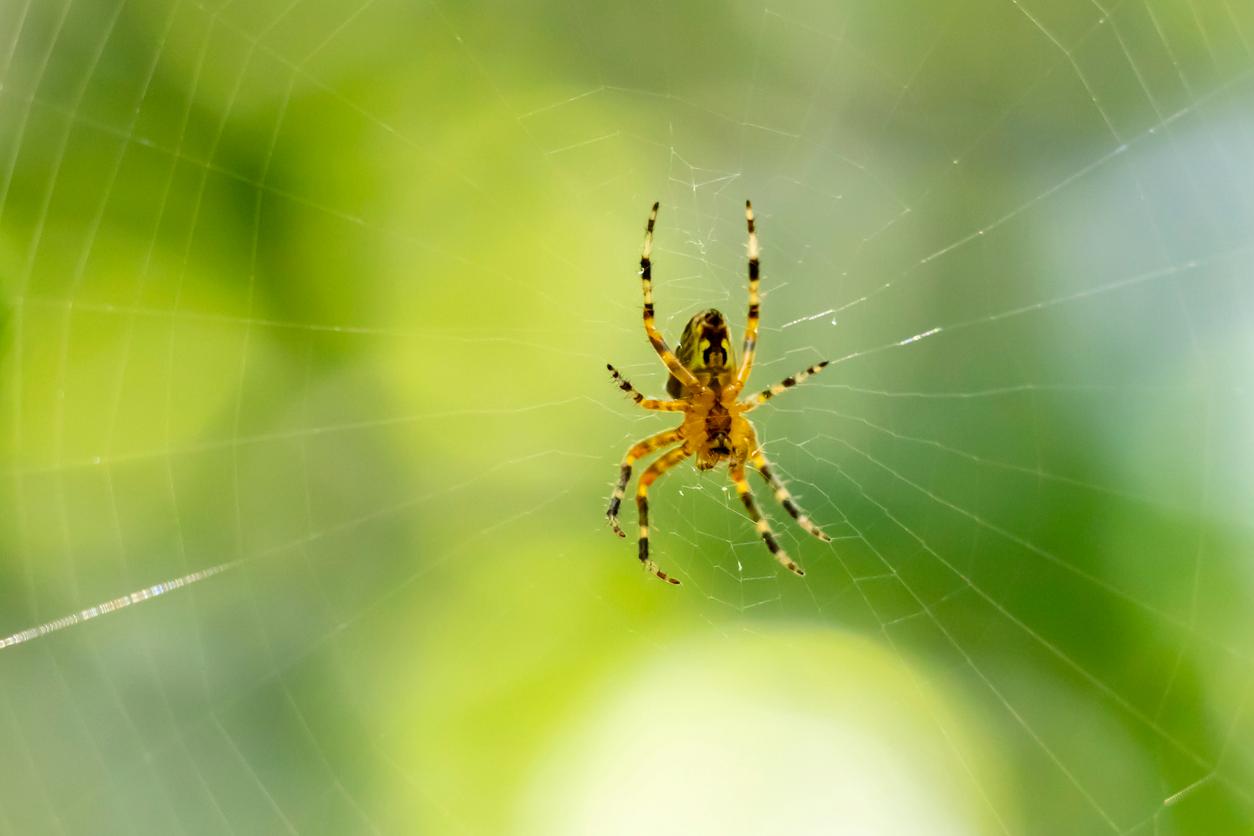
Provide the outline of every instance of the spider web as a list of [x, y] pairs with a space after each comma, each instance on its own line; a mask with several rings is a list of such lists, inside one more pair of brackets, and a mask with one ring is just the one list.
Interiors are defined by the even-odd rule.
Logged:
[[[0, 833], [281, 832], [747, 832], [1238, 833], [1254, 818], [1251, 715], [1252, 295], [1254, 256], [1254, 15], [1244, 3], [1179, 0], [743, 5], [705, 9], [609, 4], [462, 9], [451, 3], [12, 0], [0, 7], [0, 277], [4, 289], [0, 569]], [[636, 572], [634, 545], [607, 532], [602, 509], [625, 447], [674, 419], [638, 413], [608, 383], [606, 360], [653, 396], [666, 377], [642, 336], [635, 266], [648, 204], [662, 200], [654, 258], [659, 324], [672, 340], [697, 309], [745, 314], [744, 198], [755, 201], [763, 250], [763, 321], [755, 388], [830, 357], [826, 372], [753, 414], [768, 455], [833, 544], [807, 540], [762, 489], [758, 499], [806, 578], [783, 573], [760, 543], [723, 475], [678, 468], [652, 491], [655, 559], [685, 585], [670, 590]], [[698, 746], [703, 734], [759, 753], [792, 782], [718, 797], [689, 822], [677, 781], [696, 781], [668, 740]], [[747, 661], [814, 668], [786, 705], [748, 705]], [[861, 813], [852, 794], [830, 809], [785, 801], [790, 787], [823, 798], [870, 774], [906, 780]], [[711, 785], [739, 786], [707, 752], [692, 761]], [[759, 729], [821, 741], [781, 756]], [[891, 685], [896, 737], [868, 706]], [[845, 746], [867, 758], [856, 772], [823, 759]], [[809, 706], [824, 723], [769, 724]], [[644, 713], [649, 736], [634, 749], [626, 729]], [[892, 806], [951, 817], [910, 822]]]

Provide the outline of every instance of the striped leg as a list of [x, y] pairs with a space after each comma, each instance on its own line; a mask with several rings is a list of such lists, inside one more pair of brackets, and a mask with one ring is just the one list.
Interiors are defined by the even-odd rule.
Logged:
[[777, 395], [794, 386], [803, 382], [829, 365], [829, 361], [821, 361], [794, 375], [787, 377], [782, 381], [742, 401], [745, 413], [751, 411]]
[[667, 345], [655, 324], [653, 299], [652, 295], [651, 256], [653, 234], [659, 203], [655, 202], [652, 207], [647, 224], [645, 238], [640, 263], [643, 294], [644, 299], [643, 316], [644, 326], [649, 340], [672, 375], [684, 385], [695, 391], [703, 388], [700, 382], [680, 361]]
[[746, 201], [745, 211], [748, 231], [748, 247], [749, 305], [741, 365], [737, 373], [736, 382], [737, 387], [743, 387], [749, 378], [755, 355], [760, 314], [759, 280], [760, 276], [759, 255], [759, 246], [755, 228], [755, 220], [750, 201]]
[[662, 411], [684, 411], [684, 401], [678, 400], [660, 400], [647, 398], [633, 387], [611, 364], [607, 364], [607, 369], [611, 372], [613, 379], [619, 388], [630, 396], [636, 404], [647, 410]]
[[621, 465], [620, 476], [612, 494], [606, 516], [613, 531], [620, 537], [626, 537], [618, 522], [618, 512], [632, 472], [632, 464], [641, 457], [670, 444], [680, 440], [680, 431], [675, 429], [661, 432], [645, 439], [632, 446], [626, 454]]
[[804, 576], [805, 572], [785, 553], [776, 540], [768, 522], [761, 516], [753, 497], [751, 489], [746, 479], [743, 465], [732, 465], [730, 469], [730, 475], [742, 500], [760, 535], [773, 556], [788, 570], [800, 576]]
[[775, 498], [806, 532], [824, 542], [830, 542], [831, 538], [822, 531], [795, 503], [791, 495], [786, 488], [772, 472], [766, 459], [760, 449], [752, 455], [752, 462], [755, 468], [773, 489]]
[[650, 485], [665, 472], [688, 457], [688, 451], [682, 446], [666, 453], [645, 470], [640, 479], [637, 491], [637, 501], [640, 528], [639, 543], [639, 558], [647, 571], [664, 581], [677, 585], [681, 581], [662, 572], [649, 557], [649, 536], [647, 491]]

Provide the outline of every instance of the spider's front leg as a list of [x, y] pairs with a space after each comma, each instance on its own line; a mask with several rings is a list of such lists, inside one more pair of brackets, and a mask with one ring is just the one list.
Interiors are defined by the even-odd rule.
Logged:
[[798, 507], [787, 489], [770, 468], [768, 462], [759, 448], [752, 456], [752, 462], [755, 468], [773, 490], [775, 498], [806, 532], [823, 542], [831, 542], [831, 537], [824, 532]]
[[767, 521], [759, 512], [750, 487], [746, 479], [743, 464], [732, 464], [729, 469], [730, 475], [739, 495], [764, 542], [774, 557], [788, 570], [800, 576], [805, 576], [804, 570], [790, 558], [778, 543]]
[[644, 439], [631, 447], [625, 456], [620, 466], [620, 476], [612, 494], [606, 516], [613, 531], [620, 537], [626, 536], [619, 524], [618, 514], [627, 484], [631, 476], [633, 463], [642, 456], [680, 440], [681, 434], [678, 428], [661, 432]]
[[667, 453], [654, 462], [641, 476], [637, 493], [637, 502], [640, 528], [639, 543], [639, 558], [645, 569], [661, 580], [677, 585], [681, 581], [662, 572], [649, 557], [648, 501], [647, 496], [649, 486], [665, 472], [688, 457], [689, 452], [682, 446]]

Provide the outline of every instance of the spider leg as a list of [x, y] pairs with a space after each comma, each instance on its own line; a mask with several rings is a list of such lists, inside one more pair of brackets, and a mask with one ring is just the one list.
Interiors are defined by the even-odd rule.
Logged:
[[647, 571], [664, 581], [677, 585], [681, 581], [662, 572], [649, 557], [649, 536], [647, 491], [650, 485], [665, 472], [689, 456], [689, 452], [682, 446], [670, 451], [658, 459], [641, 475], [637, 492], [637, 502], [640, 529], [639, 542], [639, 558]]
[[744, 465], [732, 465], [729, 469], [731, 478], [735, 485], [738, 493], [764, 542], [775, 558], [788, 570], [800, 576], [804, 576], [805, 571], [785, 553], [776, 540], [768, 522], [763, 518], [758, 509], [750, 487], [745, 477]]
[[611, 373], [614, 380], [619, 388], [630, 396], [636, 404], [647, 410], [676, 412], [685, 410], [685, 402], [681, 400], [661, 400], [647, 398], [635, 389], [629, 381], [619, 373], [618, 369], [607, 363], [607, 368]]
[[788, 490], [770, 469], [768, 461], [759, 449], [752, 455], [752, 462], [755, 468], [774, 491], [775, 498], [806, 532], [824, 542], [831, 542], [831, 538], [826, 534], [797, 506]]
[[742, 401], [745, 413], [751, 411], [777, 395], [794, 386], [802, 383], [828, 366], [830, 361], [824, 361], [813, 365], [802, 371], [786, 378], [782, 381]]
[[606, 516], [613, 531], [620, 537], [626, 537], [618, 522], [618, 513], [624, 493], [632, 472], [632, 464], [641, 457], [679, 440], [681, 436], [678, 428], [661, 432], [644, 439], [631, 447], [621, 463], [620, 476], [612, 494]]
[[742, 361], [736, 377], [736, 387], [743, 387], [748, 379], [754, 362], [759, 324], [760, 312], [759, 280], [760, 276], [759, 257], [759, 246], [756, 233], [754, 216], [750, 201], [746, 200], [745, 210], [748, 232], [748, 274], [749, 278], [748, 293], [749, 298], [748, 315], [745, 332]]
[[644, 326], [649, 340], [671, 374], [683, 384], [693, 390], [699, 390], [704, 388], [698, 379], [681, 362], [668, 346], [656, 326], [654, 319], [654, 307], [652, 295], [651, 256], [653, 234], [659, 203], [654, 202], [647, 222], [646, 233], [640, 263], [643, 295], [644, 299], [643, 316]]

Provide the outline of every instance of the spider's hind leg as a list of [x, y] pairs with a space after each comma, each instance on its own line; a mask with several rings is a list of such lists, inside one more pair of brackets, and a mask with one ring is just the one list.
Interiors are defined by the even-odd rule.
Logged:
[[746, 200], [745, 212], [748, 234], [748, 310], [741, 363], [736, 376], [736, 387], [743, 387], [748, 379], [754, 363], [760, 319], [760, 295], [759, 291], [760, 275], [760, 251], [755, 224], [755, 219], [750, 201]]
[[653, 233], [659, 205], [656, 201], [652, 207], [646, 227], [646, 233], [640, 261], [640, 272], [643, 296], [643, 322], [647, 337], [657, 353], [671, 374], [685, 386], [695, 390], [703, 388], [701, 382], [680, 361], [666, 343], [655, 323], [655, 312], [652, 288], [652, 259]]

